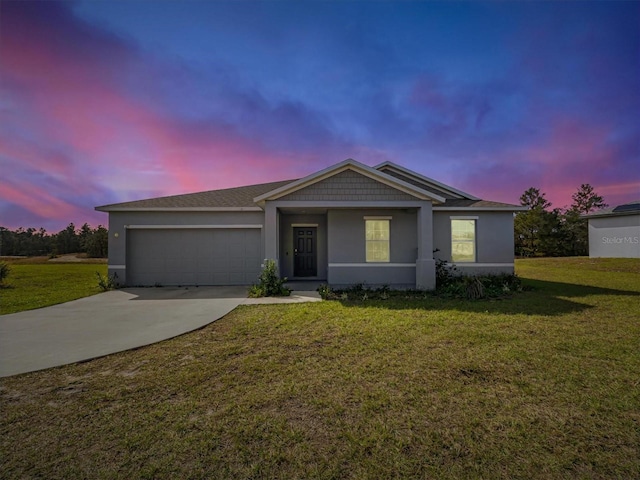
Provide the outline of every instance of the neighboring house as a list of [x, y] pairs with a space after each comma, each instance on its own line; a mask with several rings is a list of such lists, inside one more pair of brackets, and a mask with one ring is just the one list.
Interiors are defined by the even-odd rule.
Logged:
[[121, 203], [95, 208], [109, 214], [109, 274], [116, 274], [120, 283], [127, 285], [247, 285], [256, 282], [263, 259], [275, 259], [281, 275], [293, 280], [315, 280], [338, 286], [358, 284], [387, 285], [393, 288], [433, 289], [435, 285], [435, 258], [450, 261], [464, 274], [514, 273], [513, 215], [524, 207], [483, 200], [387, 161], [373, 168], [350, 159], [301, 179]]
[[582, 217], [588, 219], [589, 257], [640, 258], [640, 200], [631, 203], [620, 205], [614, 208], [599, 211]]

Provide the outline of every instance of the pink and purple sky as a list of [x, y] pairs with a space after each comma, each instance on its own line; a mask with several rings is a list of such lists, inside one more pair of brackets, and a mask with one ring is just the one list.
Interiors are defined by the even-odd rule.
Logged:
[[389, 2], [119, 1], [1, 1], [0, 8], [0, 225], [8, 228], [43, 227], [54, 233], [70, 223], [107, 224], [107, 215], [93, 210], [96, 205], [301, 177], [350, 157], [369, 165], [389, 160], [485, 199], [516, 203], [525, 189], [539, 187], [556, 208], [566, 206], [581, 183], [591, 183], [611, 206], [640, 198], [640, 2]]

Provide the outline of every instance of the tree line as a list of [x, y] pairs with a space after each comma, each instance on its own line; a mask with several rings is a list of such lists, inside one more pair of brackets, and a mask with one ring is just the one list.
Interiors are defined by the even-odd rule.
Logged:
[[518, 213], [514, 219], [515, 251], [517, 256], [527, 257], [536, 256], [581, 256], [588, 255], [588, 221], [581, 216], [608, 206], [602, 197], [598, 195], [590, 184], [582, 184], [578, 190], [572, 195], [572, 204], [567, 208], [557, 208], [551, 209], [551, 204], [540, 190], [532, 187], [525, 191], [520, 198], [520, 205], [528, 207], [527, 211]]
[[32, 228], [19, 228], [13, 231], [0, 226], [0, 256], [53, 256], [72, 253], [85, 253], [90, 257], [107, 257], [108, 247], [108, 230], [101, 225], [93, 229], [86, 223], [77, 229], [72, 222], [66, 228], [55, 234], [50, 234], [43, 228], [38, 229]]

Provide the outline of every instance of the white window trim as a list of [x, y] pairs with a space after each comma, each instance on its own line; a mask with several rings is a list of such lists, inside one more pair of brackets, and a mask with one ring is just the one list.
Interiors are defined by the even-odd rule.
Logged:
[[[363, 216], [365, 223], [365, 260], [366, 264], [375, 265], [385, 265], [390, 264], [391, 256], [391, 230], [390, 221], [392, 220], [392, 216]], [[372, 220], [374, 221], [379, 220], [385, 220], [389, 221], [389, 238], [388, 242], [389, 256], [389, 261], [366, 261], [366, 248], [367, 244], [366, 233], [366, 221]]]
[[[479, 216], [450, 216], [450, 246], [451, 250], [450, 255], [450, 263], [457, 265], [467, 265], [478, 266], [478, 259], [477, 231]], [[474, 239], [473, 243], [474, 251], [474, 261], [453, 261], [453, 252], [451, 247], [453, 246], [453, 232], [451, 228], [451, 220], [474, 220]]]

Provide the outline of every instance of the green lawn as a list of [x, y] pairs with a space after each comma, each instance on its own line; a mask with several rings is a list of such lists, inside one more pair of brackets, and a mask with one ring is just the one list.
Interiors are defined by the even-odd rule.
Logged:
[[38, 308], [65, 302], [99, 293], [96, 271], [106, 276], [107, 266], [103, 263], [47, 263], [46, 258], [22, 260], [10, 262], [11, 273], [5, 282], [6, 286], [0, 288], [0, 315]]
[[456, 478], [640, 478], [640, 261], [596, 261], [584, 259], [518, 260], [517, 271], [534, 289], [504, 300], [470, 301], [436, 299], [345, 302], [240, 307], [213, 325], [166, 342], [80, 364], [2, 379], [0, 386], [0, 450], [3, 478], [319, 478], [323, 479]]

